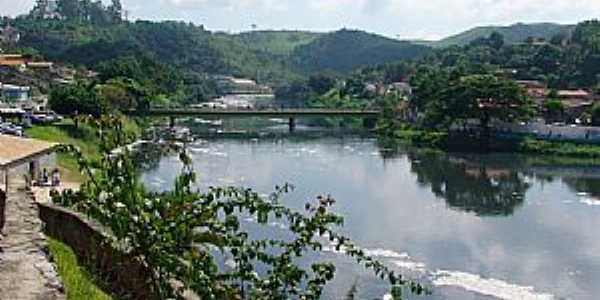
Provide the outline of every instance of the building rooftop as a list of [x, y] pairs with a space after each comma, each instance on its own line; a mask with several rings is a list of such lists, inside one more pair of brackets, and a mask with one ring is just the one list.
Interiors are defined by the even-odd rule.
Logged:
[[34, 139], [30, 139], [0, 134], [0, 169], [8, 169], [26, 162], [28, 160], [38, 156], [45, 155], [51, 153], [58, 144]]
[[559, 97], [589, 97], [590, 95], [590, 93], [584, 90], [559, 90], [557, 93]]

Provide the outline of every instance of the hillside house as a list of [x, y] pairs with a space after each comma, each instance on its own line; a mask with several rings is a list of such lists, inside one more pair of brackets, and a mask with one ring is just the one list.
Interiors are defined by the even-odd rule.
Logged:
[[250, 79], [241, 78], [237, 78], [230, 76], [215, 76], [214, 79], [220, 92], [223, 94], [271, 94], [273, 93], [272, 89], [266, 86], [260, 85], [255, 81]]
[[0, 54], [0, 66], [4, 66], [17, 67], [25, 66], [31, 59], [28, 57], [23, 55], [17, 54]]
[[516, 82], [525, 90], [527, 96], [531, 98], [536, 104], [541, 107], [549, 94], [549, 90], [546, 84], [540, 81], [534, 80], [520, 80]]
[[578, 89], [580, 90], [561, 90], [557, 91], [557, 95], [560, 100], [563, 104], [565, 108], [565, 112], [569, 121], [573, 121], [578, 119], [585, 112], [592, 107], [594, 103], [594, 99], [592, 94], [584, 90]]
[[4, 84], [0, 83], [0, 102], [3, 102], [7, 104], [25, 104], [31, 100], [31, 87], [20, 86], [9, 84]]

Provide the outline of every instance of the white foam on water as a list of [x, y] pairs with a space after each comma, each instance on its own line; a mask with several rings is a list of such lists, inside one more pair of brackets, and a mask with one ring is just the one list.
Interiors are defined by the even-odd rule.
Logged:
[[408, 259], [411, 257], [406, 253], [399, 253], [392, 250], [384, 249], [363, 249], [365, 255], [374, 257], [389, 258], [404, 259]]
[[521, 286], [509, 283], [496, 279], [485, 279], [478, 275], [463, 272], [439, 270], [433, 274], [433, 284], [436, 286], [452, 286], [462, 288], [468, 291], [505, 300], [550, 300], [555, 299], [553, 295], [549, 294], [536, 292], [533, 287]]
[[587, 198], [583, 198], [579, 201], [583, 204], [585, 204], [589, 206], [600, 206], [600, 200], [593, 198], [585, 197]]
[[227, 153], [215, 151], [211, 151], [213, 152], [208, 153], [214, 156], [223, 157], [227, 157], [228, 155]]
[[385, 300], [393, 300], [393, 296], [390, 294], [385, 294], [382, 299]]
[[194, 148], [189, 148], [189, 151], [193, 153], [199, 153], [206, 154], [210, 153], [210, 149], [204, 148], [200, 148], [192, 147]]
[[398, 267], [405, 270], [415, 272], [424, 273], [426, 272], [426, 268], [425, 264], [417, 262], [405, 260], [399, 260], [391, 262]]

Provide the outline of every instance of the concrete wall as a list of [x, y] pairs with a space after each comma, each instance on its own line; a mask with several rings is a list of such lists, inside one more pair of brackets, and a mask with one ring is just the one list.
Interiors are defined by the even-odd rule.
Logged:
[[502, 133], [517, 134], [526, 134], [533, 135], [541, 139], [554, 140], [564, 140], [595, 143], [600, 143], [600, 127], [570, 126], [562, 126], [548, 125], [541, 123], [535, 123], [519, 124], [498, 122], [494, 124], [494, 128]]
[[108, 235], [103, 228], [81, 215], [66, 209], [47, 204], [38, 204], [40, 217], [45, 224], [45, 233], [49, 236], [63, 242], [71, 247], [81, 262], [92, 271], [108, 290], [119, 298], [126, 299], [159, 299], [152, 291], [150, 271], [138, 260], [133, 256], [115, 248], [109, 243]]

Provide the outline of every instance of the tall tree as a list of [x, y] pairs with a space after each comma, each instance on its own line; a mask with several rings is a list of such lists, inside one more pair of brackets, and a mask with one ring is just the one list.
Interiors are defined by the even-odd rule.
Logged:
[[89, 20], [92, 24], [99, 25], [103, 25], [111, 23], [111, 18], [100, 1], [95, 1], [97, 2], [93, 2], [90, 4], [89, 13]]
[[113, 23], [120, 23], [122, 20], [122, 13], [123, 15], [122, 6], [120, 0], [112, 0], [112, 4], [111, 5], [108, 9], [110, 15], [112, 19]]
[[513, 81], [491, 75], [468, 75], [460, 78], [454, 81], [439, 94], [439, 104], [434, 106], [440, 115], [446, 117], [446, 124], [449, 126], [460, 120], [478, 119], [482, 130], [483, 137], [487, 140], [490, 135], [490, 124], [492, 120], [499, 120], [508, 122], [529, 117], [531, 110], [530, 102], [520, 86]]
[[58, 8], [58, 11], [63, 18], [70, 21], [76, 21], [81, 20], [83, 15], [81, 2], [78, 0], [58, 0], [57, 4]]

